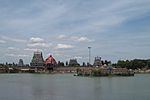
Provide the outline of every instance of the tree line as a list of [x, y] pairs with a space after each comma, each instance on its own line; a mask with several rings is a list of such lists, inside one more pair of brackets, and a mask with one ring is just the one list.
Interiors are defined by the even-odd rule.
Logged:
[[115, 67], [118, 67], [132, 69], [144, 69], [142, 68], [150, 69], [150, 59], [146, 60], [142, 59], [136, 59], [132, 60], [118, 60], [118, 62], [114, 64], [111, 64]]

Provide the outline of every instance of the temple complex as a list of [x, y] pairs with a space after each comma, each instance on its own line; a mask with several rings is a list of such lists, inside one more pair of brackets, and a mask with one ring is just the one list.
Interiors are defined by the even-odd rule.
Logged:
[[30, 64], [32, 68], [33, 67], [43, 67], [44, 65], [44, 61], [43, 57], [42, 52], [37, 51], [35, 52], [34, 53], [34, 54]]

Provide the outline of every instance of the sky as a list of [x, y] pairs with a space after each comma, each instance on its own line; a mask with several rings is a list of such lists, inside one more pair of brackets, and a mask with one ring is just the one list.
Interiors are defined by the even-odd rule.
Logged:
[[34, 51], [42, 51], [45, 60], [50, 54], [58, 61], [62, 61], [64, 62], [74, 58], [78, 60], [79, 63], [88, 62], [88, 53], [89, 55], [88, 47], [92, 47], [91, 50], [91, 64], [94, 60], [94, 57], [99, 56], [104, 60], [109, 60], [113, 62], [116, 62], [121, 59], [129, 59], [129, 60], [137, 58], [140, 59], [150, 59], [150, 52], [149, 54], [150, 46], [150, 0], [12, 0], [0, 0], [0, 63], [4, 63], [7, 62], [11, 63], [13, 62], [18, 63], [19, 59], [23, 59], [25, 64], [29, 64], [32, 58]]

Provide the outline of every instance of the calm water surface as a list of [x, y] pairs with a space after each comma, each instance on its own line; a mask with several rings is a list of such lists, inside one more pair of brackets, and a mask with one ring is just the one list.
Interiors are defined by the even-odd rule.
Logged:
[[97, 77], [93, 78], [87, 77], [76, 77], [71, 74], [57, 74], [53, 75], [41, 74], [0, 74], [0, 100], [150, 100], [150, 74], [139, 74], [134, 76], [136, 77]]

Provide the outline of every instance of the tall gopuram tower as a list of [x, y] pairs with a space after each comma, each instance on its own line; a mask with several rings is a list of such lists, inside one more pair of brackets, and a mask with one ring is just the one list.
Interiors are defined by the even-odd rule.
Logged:
[[42, 52], [37, 51], [35, 52], [34, 53], [34, 54], [30, 64], [32, 68], [33, 67], [44, 67], [44, 61], [43, 57]]
[[18, 67], [19, 65], [20, 67], [24, 66], [23, 59], [19, 59]]
[[79, 62], [78, 64], [77, 59], [70, 59], [69, 64], [69, 66], [79, 66]]
[[95, 57], [94, 63], [93, 66], [97, 66], [98, 67], [102, 66], [102, 64], [101, 57]]

